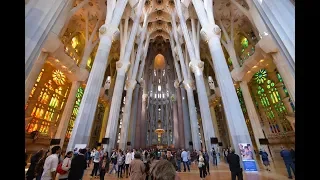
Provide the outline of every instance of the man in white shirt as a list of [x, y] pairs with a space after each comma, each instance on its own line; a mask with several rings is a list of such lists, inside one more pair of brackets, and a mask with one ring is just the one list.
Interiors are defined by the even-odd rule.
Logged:
[[130, 164], [132, 160], [132, 154], [130, 150], [127, 150], [127, 153], [125, 159], [125, 173], [126, 171], [125, 175], [126, 173], [126, 178], [128, 178], [128, 169]]
[[43, 169], [43, 173], [41, 177], [41, 180], [55, 180], [56, 174], [56, 169], [58, 165], [59, 161], [59, 159], [58, 157], [61, 152], [61, 147], [59, 146], [54, 146], [51, 150], [51, 155], [46, 158]]
[[134, 158], [134, 155], [136, 151], [134, 148], [132, 154], [131, 152], [132, 157], [131, 160], [135, 159]]
[[184, 152], [181, 153], [181, 157], [183, 162], [184, 168], [184, 172], [186, 172], [186, 165], [187, 167], [189, 172], [190, 172], [190, 168], [188, 162], [188, 155], [187, 150], [186, 152], [183, 148], [182, 150]]

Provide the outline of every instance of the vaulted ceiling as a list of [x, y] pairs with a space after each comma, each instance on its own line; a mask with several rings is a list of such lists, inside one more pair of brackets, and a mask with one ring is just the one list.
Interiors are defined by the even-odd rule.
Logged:
[[[150, 33], [150, 42], [155, 44], [153, 47], [161, 48], [165, 46], [165, 43], [169, 41], [169, 34], [171, 30], [171, 13], [175, 11], [175, 5], [173, 0], [146, 0], [145, 3], [143, 13], [149, 12], [148, 25], [148, 33]], [[106, 15], [107, 4], [105, 0], [89, 0], [89, 2], [73, 15], [68, 25], [67, 31], [64, 35], [66, 39], [70, 36], [80, 33], [84, 38], [86, 33], [86, 28], [90, 36], [95, 26], [99, 22], [99, 27], [104, 23]], [[252, 27], [247, 17], [235, 6], [228, 0], [214, 0], [214, 5], [213, 3], [215, 21], [219, 25], [220, 21], [230, 34], [231, 16], [233, 16], [235, 45], [236, 49], [240, 44], [240, 37], [251, 32]], [[190, 19], [192, 18], [197, 21], [197, 15], [191, 2], [189, 8], [185, 7], [182, 2], [183, 11], [188, 26], [190, 26]], [[119, 58], [120, 41], [115, 41], [110, 52], [111, 60]], [[200, 49], [201, 59], [210, 59], [210, 56], [207, 44], [202, 41], [200, 43]], [[123, 17], [129, 16], [131, 25], [134, 14], [128, 2]], [[244, 0], [235, 0], [241, 5], [246, 8], [248, 8]], [[74, 7], [81, 3], [84, 0], [74, 0]], [[144, 17], [142, 14], [140, 21], [140, 25], [142, 26]], [[179, 30], [179, 18], [176, 16], [177, 25]], [[98, 33], [96, 33], [94, 39], [98, 39]], [[88, 21], [88, 26], [86, 27], [86, 21]], [[181, 38], [183, 33], [179, 32]]]

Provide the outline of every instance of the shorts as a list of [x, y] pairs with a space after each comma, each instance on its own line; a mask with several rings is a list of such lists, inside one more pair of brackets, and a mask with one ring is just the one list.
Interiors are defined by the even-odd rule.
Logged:
[[263, 163], [265, 166], [269, 166], [270, 165], [269, 161], [263, 161]]

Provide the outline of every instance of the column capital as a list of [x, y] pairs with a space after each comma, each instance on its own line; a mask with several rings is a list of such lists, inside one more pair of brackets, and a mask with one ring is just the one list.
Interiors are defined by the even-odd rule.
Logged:
[[146, 101], [148, 97], [148, 94], [143, 94], [142, 97], [142, 101]]
[[120, 33], [119, 29], [116, 27], [111, 26], [106, 24], [104, 24], [100, 27], [99, 31], [99, 35], [100, 39], [104, 36], [107, 36], [112, 38], [112, 41], [118, 40]]
[[180, 83], [179, 82], [177, 79], [174, 81], [174, 87], [177, 88], [178, 88]]
[[191, 60], [189, 64], [189, 66], [192, 72], [196, 74], [201, 73], [203, 70], [204, 66], [204, 62], [200, 60]]
[[192, 89], [193, 90], [195, 88], [194, 81], [193, 81], [189, 79], [183, 81], [184, 87], [186, 89]]
[[137, 81], [132, 79], [129, 79], [128, 81], [127, 79], [125, 85], [127, 89], [132, 89], [132, 91], [135, 87], [137, 83]]
[[131, 64], [130, 62], [117, 61], [116, 64], [117, 72], [119, 72], [126, 73], [128, 70]]
[[215, 37], [219, 37], [220, 39], [221, 35], [221, 30], [219, 26], [215, 24], [213, 25], [211, 25], [205, 28], [202, 28], [200, 32], [201, 37], [204, 41], [208, 42], [211, 38]]

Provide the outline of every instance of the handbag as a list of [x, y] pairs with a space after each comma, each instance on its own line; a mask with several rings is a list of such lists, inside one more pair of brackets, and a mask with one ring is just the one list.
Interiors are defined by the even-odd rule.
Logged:
[[[57, 173], [61, 174], [62, 175], [67, 173], [67, 171], [63, 170], [62, 167], [62, 163], [59, 163], [57, 167]], [[67, 167], [68, 167], [69, 161], [71, 160], [68, 160], [68, 162], [66, 166]]]

